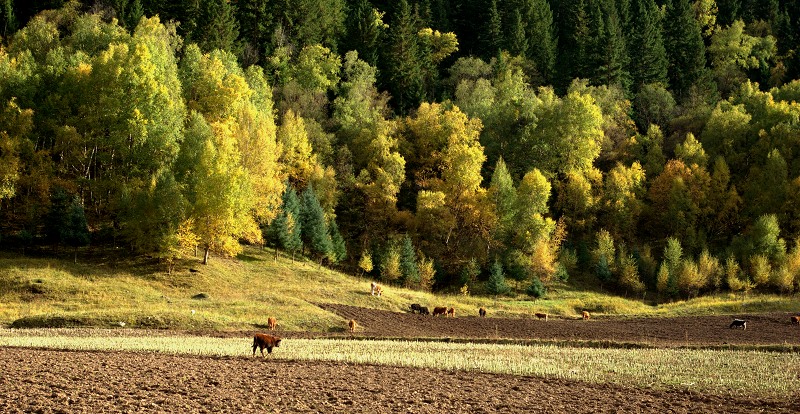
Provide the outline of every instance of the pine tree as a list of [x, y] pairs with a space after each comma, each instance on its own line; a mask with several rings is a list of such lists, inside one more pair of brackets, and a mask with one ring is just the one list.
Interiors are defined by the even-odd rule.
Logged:
[[89, 244], [89, 233], [88, 226], [83, 207], [79, 200], [76, 196], [68, 207], [62, 235], [64, 243], [74, 248], [75, 256], [73, 261], [77, 262], [77, 250], [78, 248]]
[[557, 9], [558, 17], [558, 74], [557, 85], [560, 90], [566, 89], [573, 79], [577, 77], [585, 77], [584, 73], [588, 63], [586, 57], [589, 40], [588, 20], [586, 10], [586, 0], [561, 0]]
[[301, 236], [302, 232], [301, 217], [301, 203], [293, 187], [288, 184], [282, 198], [283, 202], [279, 213], [266, 229], [264, 237], [274, 245], [292, 253], [292, 257], [294, 257], [294, 253], [302, 248], [302, 243]]
[[14, 10], [14, 0], [3, 0], [0, 3], [0, 37], [6, 38], [17, 31], [17, 23]]
[[503, 28], [501, 15], [497, 4], [497, 0], [490, 0], [488, 15], [486, 19], [482, 22], [481, 31], [478, 38], [480, 53], [482, 57], [487, 59], [497, 55], [504, 44]]
[[509, 31], [508, 37], [505, 40], [505, 47], [512, 55], [519, 56], [525, 56], [528, 50], [528, 41], [525, 30], [525, 25], [520, 10], [513, 10], [508, 23]]
[[201, 49], [206, 52], [216, 49], [227, 51], [233, 51], [234, 45], [239, 33], [239, 25], [234, 12], [234, 7], [230, 4], [229, 0], [205, 0], [200, 3], [197, 29], [192, 34], [191, 39], [197, 42]]
[[531, 296], [535, 299], [539, 299], [545, 295], [547, 290], [540, 280], [536, 277], [534, 277], [530, 286], [526, 289], [526, 293]]
[[340, 232], [337, 224], [335, 220], [331, 220], [328, 224], [330, 237], [332, 245], [332, 256], [335, 262], [339, 263], [347, 259], [347, 254], [346, 243]]
[[350, 11], [347, 16], [346, 21], [346, 35], [343, 42], [343, 47], [344, 51], [357, 51], [361, 58], [372, 66], [376, 66], [378, 62], [381, 36], [382, 37], [387, 26], [382, 22], [383, 13], [374, 8], [368, 0], [357, 0], [350, 7]]
[[241, 39], [244, 43], [243, 57], [247, 54], [247, 61], [254, 63], [261, 63], [269, 53], [267, 47], [270, 42], [273, 16], [269, 0], [238, 0], [236, 11], [236, 16], [240, 26], [239, 34]]
[[529, 44], [527, 56], [536, 64], [537, 69], [543, 78], [546, 84], [552, 83], [554, 75], [554, 69], [556, 58], [556, 36], [552, 10], [547, 0], [531, 0], [530, 15], [528, 18], [528, 26], [527, 31], [529, 39], [535, 39]]
[[406, 286], [411, 287], [415, 287], [419, 285], [420, 281], [420, 274], [417, 262], [417, 257], [413, 247], [412, 241], [408, 235], [406, 235], [403, 240], [400, 253], [400, 270]]
[[704, 75], [706, 62], [705, 49], [700, 26], [695, 17], [693, 9], [689, 0], [672, 0], [667, 7], [666, 17], [664, 21], [664, 43], [666, 48], [669, 64], [668, 71], [670, 85], [676, 97], [682, 98], [687, 96], [691, 87]]
[[590, 77], [595, 85], [619, 85], [626, 92], [630, 86], [630, 74], [627, 68], [629, 62], [623, 28], [623, 24], [620, 18], [613, 0], [608, 0], [601, 3], [593, 4], [590, 9], [590, 47], [589, 51]]
[[491, 267], [490, 271], [490, 275], [486, 285], [487, 289], [490, 294], [497, 295], [507, 294], [510, 290], [509, 286], [506, 284], [505, 277], [502, 266], [500, 262], [496, 260]]
[[328, 227], [324, 216], [324, 212], [310, 184], [302, 194], [301, 225], [301, 235], [305, 244], [309, 246], [311, 252], [322, 260], [330, 255], [333, 249], [331, 238], [329, 234]]
[[419, 44], [417, 24], [407, 0], [400, 0], [395, 7], [389, 27], [389, 37], [387, 46], [384, 50], [386, 54], [382, 60], [384, 66], [380, 72], [384, 75], [383, 88], [389, 91], [392, 97], [393, 106], [402, 114], [406, 114], [411, 110], [419, 106], [425, 96], [425, 88], [424, 69], [422, 60], [423, 54]]
[[662, 28], [660, 12], [654, 0], [632, 0], [628, 33], [629, 37], [628, 42], [629, 57], [632, 56], [630, 65], [634, 91], [637, 92], [643, 85], [655, 83], [667, 84], [667, 71], [668, 63], [662, 35]]

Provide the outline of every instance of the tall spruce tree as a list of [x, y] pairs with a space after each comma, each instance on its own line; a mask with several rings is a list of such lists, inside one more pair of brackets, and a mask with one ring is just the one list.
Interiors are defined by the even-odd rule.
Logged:
[[547, 0], [531, 0], [527, 31], [529, 38], [533, 40], [528, 46], [528, 51], [527, 55], [535, 64], [545, 83], [548, 84], [553, 80], [556, 57], [557, 44], [552, 10]]
[[612, 0], [607, 0], [600, 2], [592, 2], [589, 6], [589, 47], [587, 51], [588, 65], [587, 74], [594, 85], [618, 85], [627, 91], [630, 85], [630, 74], [627, 69], [628, 63], [628, 58], [622, 22], [617, 11], [616, 3]]
[[417, 257], [410, 237], [406, 235], [403, 240], [400, 253], [400, 271], [406, 286], [411, 287], [415, 287], [419, 285], [420, 279], [420, 274], [417, 262]]
[[510, 289], [506, 282], [505, 277], [503, 270], [502, 265], [499, 260], [496, 260], [491, 267], [489, 279], [487, 280], [486, 287], [489, 293], [495, 295], [501, 295], [509, 292]]
[[16, 14], [14, 10], [14, 0], [2, 0], [0, 3], [0, 36], [5, 38], [17, 31], [17, 23]]
[[376, 66], [378, 62], [381, 36], [382, 37], [387, 26], [382, 20], [383, 14], [373, 7], [369, 0], [355, 0], [351, 6], [345, 22], [346, 31], [343, 43], [343, 51], [357, 51], [360, 58], [368, 63], [372, 66]]
[[489, 0], [489, 9], [487, 13], [487, 18], [481, 23], [481, 27], [478, 39], [479, 44], [480, 56], [486, 59], [496, 56], [504, 45], [504, 33], [502, 22], [502, 18], [497, 4], [497, 0]]
[[382, 60], [383, 88], [389, 91], [392, 97], [392, 106], [402, 114], [407, 113], [418, 106], [424, 98], [425, 90], [424, 68], [421, 59], [422, 55], [419, 44], [417, 23], [407, 0], [400, 0], [395, 6], [390, 21], [387, 46], [384, 50], [385, 54]]
[[670, 86], [675, 96], [679, 99], [687, 96], [691, 87], [701, 78], [705, 70], [706, 59], [705, 52], [705, 45], [703, 41], [700, 25], [696, 19], [690, 0], [673, 0], [667, 4], [666, 15], [664, 22], [664, 41], [669, 63], [668, 70]]
[[301, 225], [302, 230], [301, 235], [305, 244], [309, 246], [311, 252], [321, 260], [327, 258], [332, 253], [333, 247], [323, 209], [311, 185], [309, 185], [302, 194]]
[[262, 63], [265, 58], [270, 52], [267, 48], [270, 43], [270, 39], [273, 26], [273, 18], [272, 11], [269, 0], [239, 0], [237, 4], [236, 15], [240, 27], [239, 32], [240, 38], [243, 43], [242, 60], [245, 66], [249, 63]]
[[558, 19], [557, 29], [558, 37], [558, 78], [555, 83], [559, 90], [565, 90], [575, 77], [585, 77], [585, 72], [588, 63], [586, 57], [589, 38], [588, 20], [586, 10], [586, 0], [559, 0], [557, 9]]
[[331, 220], [328, 224], [330, 237], [331, 241], [331, 256], [335, 262], [341, 262], [347, 259], [347, 253], [346, 242], [340, 232], [337, 224], [335, 220]]
[[191, 37], [200, 47], [205, 52], [217, 49], [228, 51], [233, 51], [234, 44], [239, 34], [239, 25], [235, 15], [235, 10], [233, 5], [227, 0], [205, 0], [200, 2], [197, 27]]
[[292, 258], [294, 258], [294, 253], [302, 248], [302, 243], [301, 236], [302, 232], [301, 217], [301, 204], [294, 188], [287, 184], [286, 189], [282, 197], [283, 203], [278, 214], [265, 230], [265, 239], [271, 243], [277, 248], [279, 247], [292, 254]]
[[632, 0], [630, 14], [628, 48], [631, 59], [630, 65], [634, 91], [638, 92], [643, 85], [655, 83], [667, 84], [668, 63], [662, 33], [661, 13], [654, 0]]

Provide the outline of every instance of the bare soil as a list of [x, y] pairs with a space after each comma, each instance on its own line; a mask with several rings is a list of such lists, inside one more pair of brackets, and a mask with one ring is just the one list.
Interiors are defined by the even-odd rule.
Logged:
[[[711, 395], [682, 390], [663, 390], [608, 384], [591, 384], [578, 381], [480, 373], [323, 362], [284, 361], [268, 358], [179, 356], [149, 353], [59, 351], [0, 347], [0, 413], [147, 412], [235, 412], [462, 413], [663, 413], [800, 413], [800, 403], [796, 401], [743, 395]], [[354, 335], [373, 337], [402, 337], [590, 341], [610, 341], [664, 346], [771, 345], [800, 345], [800, 327], [790, 325], [788, 313], [646, 319], [593, 318], [588, 321], [550, 318], [547, 322], [535, 319], [510, 319], [459, 315], [455, 318], [435, 317], [334, 305], [322, 305], [346, 319], [355, 319], [361, 327]], [[345, 330], [324, 334], [279, 332], [283, 337], [350, 336]], [[727, 328], [734, 316], [748, 320], [747, 330]], [[213, 335], [248, 335], [252, 332], [217, 333]]]

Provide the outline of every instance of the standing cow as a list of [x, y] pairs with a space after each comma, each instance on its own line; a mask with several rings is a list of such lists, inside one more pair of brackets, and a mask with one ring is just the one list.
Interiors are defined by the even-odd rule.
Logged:
[[421, 310], [422, 306], [420, 304], [414, 303], [415, 304], [411, 304], [410, 307], [412, 313], [420, 313], [421, 315]]
[[448, 308], [446, 307], [434, 307], [433, 312], [433, 316], [442, 315], [446, 315]]
[[486, 317], [486, 313], [487, 313], [486, 309], [484, 307], [480, 307], [482, 308], [479, 308], [479, 316], [483, 318], [484, 317]]
[[274, 331], [276, 328], [277, 323], [276, 318], [272, 317], [269, 317], [267, 321], [267, 325], [268, 329]]
[[746, 320], [738, 319], [734, 319], [729, 326], [729, 328], [740, 328], [744, 330], [746, 330]]
[[792, 316], [790, 320], [792, 325], [800, 325], [800, 316]]

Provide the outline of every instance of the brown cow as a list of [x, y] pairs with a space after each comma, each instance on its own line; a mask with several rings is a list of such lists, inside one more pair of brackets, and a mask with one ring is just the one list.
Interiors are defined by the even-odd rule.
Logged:
[[482, 317], [486, 317], [486, 313], [487, 313], [486, 309], [484, 307], [480, 307], [482, 308], [479, 308], [479, 316]]
[[273, 317], [269, 317], [267, 321], [267, 326], [269, 330], [273, 330], [273, 332], [276, 328], [277, 323], [276, 318]]
[[451, 307], [447, 310], [446, 315], [448, 317], [455, 317], [455, 309]]
[[371, 282], [371, 295], [374, 296], [382, 296], [382, 289], [380, 285], [374, 282]]
[[589, 312], [585, 311], [582, 312], [582, 317], [584, 320], [588, 320], [590, 319], [590, 315]]
[[791, 319], [791, 324], [794, 325], [800, 325], [800, 316], [792, 316]]
[[448, 307], [434, 307], [432, 315], [434, 316], [441, 315], [446, 315], [448, 309], [446, 308]]
[[254, 340], [252, 348], [253, 350], [253, 356], [255, 356], [256, 350], [258, 347], [263, 357], [264, 355], [263, 351], [265, 347], [270, 355], [274, 346], [279, 348], [282, 338], [266, 334], [258, 333], [254, 335]]
[[535, 316], [539, 319], [544, 319], [546, 322], [548, 318], [548, 315], [545, 313], [535, 313]]
[[350, 332], [355, 332], [355, 331], [358, 326], [356, 322], [356, 321], [351, 319], [348, 324]]

